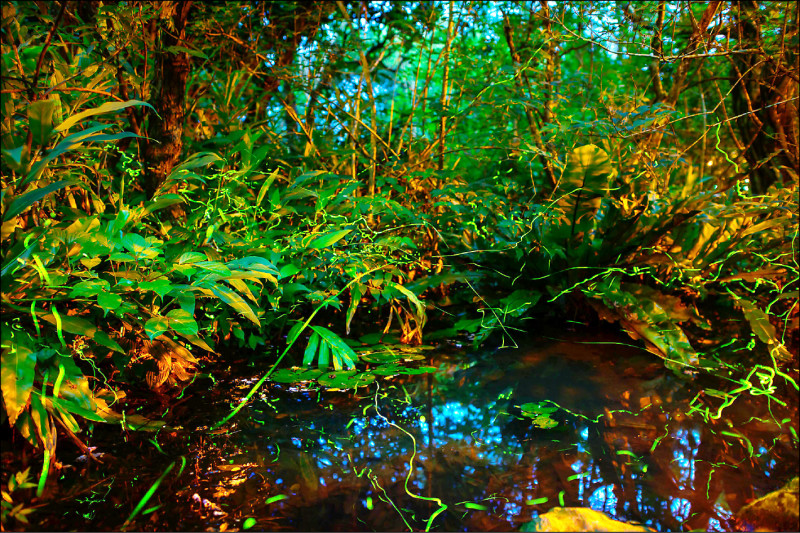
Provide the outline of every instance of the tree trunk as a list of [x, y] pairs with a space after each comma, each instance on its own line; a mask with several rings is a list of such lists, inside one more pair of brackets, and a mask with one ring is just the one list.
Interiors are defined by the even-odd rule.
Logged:
[[146, 167], [144, 186], [147, 197], [152, 197], [163, 183], [180, 158], [183, 144], [183, 130], [185, 110], [185, 94], [186, 84], [190, 69], [188, 53], [179, 51], [170, 51], [169, 47], [178, 46], [186, 47], [185, 38], [185, 28], [188, 14], [192, 5], [192, 0], [180, 0], [162, 2], [161, 39], [160, 51], [157, 56], [155, 77], [151, 103], [157, 109], [158, 117], [151, 111], [147, 131], [149, 139], [145, 146], [144, 156]]

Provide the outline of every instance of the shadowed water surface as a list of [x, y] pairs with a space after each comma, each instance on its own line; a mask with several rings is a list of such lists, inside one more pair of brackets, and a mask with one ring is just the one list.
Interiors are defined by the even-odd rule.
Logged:
[[[86, 469], [77, 466], [62, 477], [67, 492], [87, 494], [86, 486], [97, 484], [81, 504], [66, 497], [60, 508], [61, 526], [42, 508], [41, 526], [51, 529], [119, 529], [138, 499], [171, 462], [177, 466], [165, 478], [147, 507], [161, 506], [137, 518], [131, 528], [149, 530], [240, 530], [250, 517], [253, 530], [398, 530], [483, 531], [516, 529], [554, 506], [590, 507], [621, 520], [639, 522], [659, 530], [731, 530], [737, 524], [729, 518], [749, 500], [781, 486], [797, 472], [798, 463], [796, 391], [776, 390], [785, 407], [761, 395], [743, 394], [716, 418], [721, 401], [703, 396], [703, 388], [718, 389], [724, 385], [709, 378], [679, 379], [651, 354], [620, 343], [620, 336], [587, 335], [566, 340], [535, 338], [518, 348], [469, 353], [451, 346], [429, 352], [434, 374], [388, 378], [353, 392], [308, 390], [292, 385], [270, 384], [222, 430], [211, 433], [206, 429], [222, 417], [262, 374], [220, 381], [204, 396], [196, 387], [190, 400], [171, 412], [169, 423], [185, 429], [158, 434], [160, 453], [138, 433], [109, 451], [116, 460]], [[712, 407], [707, 416], [688, 413], [693, 399], [696, 405]]]

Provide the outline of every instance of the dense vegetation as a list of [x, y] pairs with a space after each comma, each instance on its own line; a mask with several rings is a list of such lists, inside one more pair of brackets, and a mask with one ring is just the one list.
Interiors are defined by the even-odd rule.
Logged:
[[[161, 421], [126, 412], [127, 395], [146, 394], [167, 403], [206, 365], [223, 362], [231, 349], [245, 347], [267, 364], [273, 380], [296, 381], [320, 378], [323, 385], [345, 388], [367, 384], [383, 374], [427, 371], [403, 366], [390, 349], [365, 347], [354, 339], [371, 332], [377, 342], [413, 345], [467, 333], [479, 344], [494, 336], [499, 343], [545, 319], [615, 322], [681, 375], [727, 372], [731, 387], [697, 400], [698, 414], [718, 413], [739, 394], [770, 394], [778, 380], [797, 389], [798, 307], [798, 8], [795, 2], [251, 2], [60, 2], [4, 2], [2, 14], [2, 423], [13, 431], [15, 446], [35, 449], [43, 457], [38, 492], [42, 494], [61, 437], [85, 447], [80, 434], [88, 424], [109, 422], [136, 429], [158, 428]], [[4, 489], [3, 520], [26, 520], [27, 511], [11, 494], [26, 483], [20, 475]], [[734, 361], [719, 354], [738, 351], [747, 355]]]

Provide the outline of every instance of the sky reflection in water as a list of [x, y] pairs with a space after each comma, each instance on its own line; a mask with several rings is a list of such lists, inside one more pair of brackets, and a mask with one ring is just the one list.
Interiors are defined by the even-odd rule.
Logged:
[[[272, 405], [290, 417], [276, 417], [273, 411], [254, 403], [250, 416], [260, 422], [244, 429], [241, 461], [262, 472], [271, 485], [270, 493], [286, 493], [290, 498], [269, 507], [288, 529], [315, 529], [316, 510], [323, 503], [328, 518], [316, 528], [331, 529], [373, 528], [386, 530], [423, 527], [438, 505], [409, 496], [403, 489], [413, 449], [417, 448], [407, 489], [416, 495], [441, 499], [449, 508], [434, 520], [433, 530], [515, 529], [554, 506], [587, 506], [621, 520], [642, 522], [657, 529], [724, 529], [724, 521], [754, 494], [780, 487], [797, 467], [796, 442], [767, 422], [766, 403], [753, 396], [736, 401], [719, 420], [704, 422], [700, 416], [685, 417], [689, 402], [698, 391], [689, 383], [678, 380], [651, 356], [629, 348], [555, 342], [543, 346], [483, 354], [474, 362], [455, 367], [439, 356], [440, 371], [434, 376], [415, 376], [383, 381], [376, 400], [382, 417], [375, 412], [374, 387], [359, 390], [360, 401], [340, 392], [282, 394], [278, 385], [264, 397], [281, 398]], [[519, 414], [520, 404], [548, 401], [562, 407], [551, 416], [559, 425], [545, 430]], [[465, 508], [465, 501], [488, 507], [486, 511]], [[751, 457], [744, 441], [748, 438], [755, 451]], [[413, 435], [415, 442], [394, 424]], [[253, 452], [263, 460], [251, 461]], [[272, 463], [280, 446], [279, 461]]]

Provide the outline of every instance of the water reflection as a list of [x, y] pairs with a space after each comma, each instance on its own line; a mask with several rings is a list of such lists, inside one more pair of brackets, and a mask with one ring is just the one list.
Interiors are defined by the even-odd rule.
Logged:
[[[181, 455], [191, 459], [184, 474], [157, 492], [164, 509], [153, 513], [147, 529], [198, 530], [240, 527], [246, 516], [258, 520], [253, 530], [424, 530], [442, 502], [449, 507], [431, 522], [432, 531], [513, 530], [555, 506], [587, 506], [624, 521], [637, 521], [660, 530], [725, 530], [731, 527], [730, 517], [750, 499], [782, 486], [798, 468], [797, 439], [786, 428], [798, 426], [797, 392], [780, 391], [786, 407], [771, 403], [763, 396], [742, 395], [717, 419], [686, 415], [692, 400], [702, 388], [724, 388], [714, 383], [680, 381], [651, 355], [630, 347], [590, 342], [611, 340], [596, 338], [570, 342], [536, 340], [519, 349], [471, 354], [438, 351], [428, 363], [440, 369], [434, 374], [383, 379], [358, 393], [307, 390], [302, 387], [273, 384], [226, 426], [228, 432], [188, 431], [178, 437], [167, 461]], [[229, 382], [218, 381], [217, 389], [171, 424], [206, 428], [227, 414], [235, 395], [245, 396], [253, 375]], [[166, 466], [151, 459], [130, 464], [145, 491]], [[111, 496], [127, 502], [139, 499], [127, 493]], [[134, 453], [150, 449], [145, 437]], [[105, 521], [102, 528], [120, 529]]]
[[[384, 380], [375, 399], [376, 385], [357, 398], [336, 392], [292, 392], [277, 384], [265, 395], [277, 411], [256, 403], [226, 445], [238, 449], [237, 463], [249, 465], [267, 480], [237, 513], [270, 515], [270, 528], [313, 530], [377, 529], [382, 530], [424, 529], [439, 504], [422, 498], [440, 499], [449, 506], [432, 524], [438, 530], [509, 530], [519, 526], [554, 506], [587, 506], [621, 520], [641, 522], [659, 530], [725, 529], [732, 514], [757, 491], [779, 487], [798, 466], [796, 441], [771, 420], [764, 400], [752, 397], [737, 401], [719, 421], [685, 417], [696, 390], [673, 376], [648, 354], [630, 348], [556, 342], [543, 346], [484, 354], [464, 363], [440, 354], [437, 375]], [[552, 428], [523, 415], [520, 406], [538, 401], [559, 407], [552, 415]], [[289, 497], [266, 508], [257, 502], [282, 493]], [[778, 413], [774, 404], [772, 414], [797, 420], [796, 406]]]

